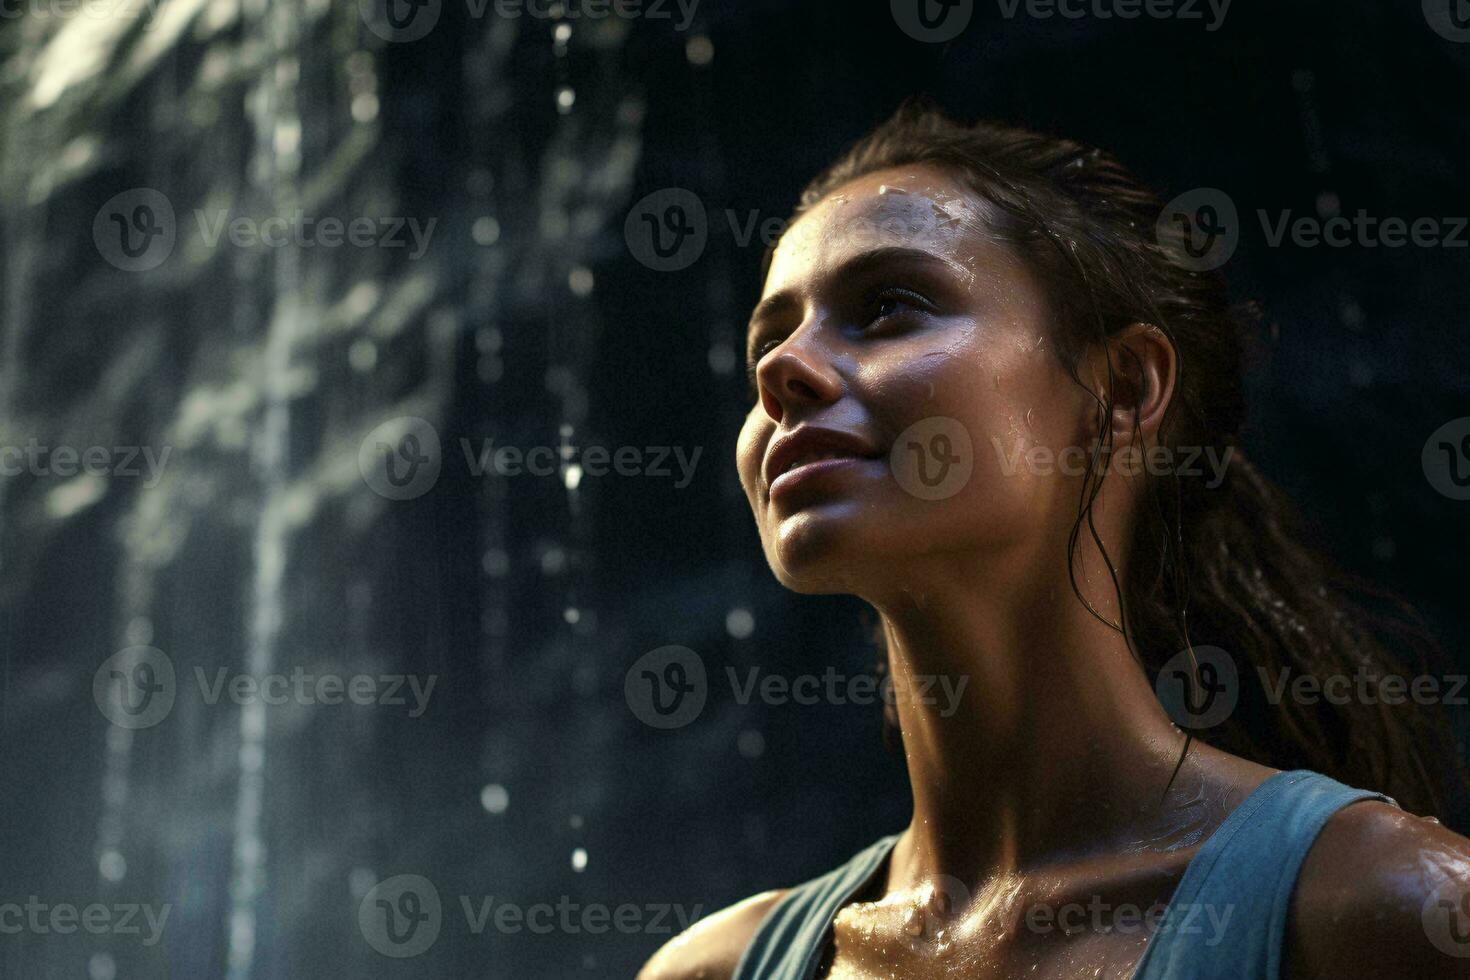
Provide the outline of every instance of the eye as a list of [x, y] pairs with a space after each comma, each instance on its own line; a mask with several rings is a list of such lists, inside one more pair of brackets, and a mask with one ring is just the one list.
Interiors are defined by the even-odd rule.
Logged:
[[867, 319], [865, 326], [870, 327], [877, 325], [882, 321], [907, 314], [935, 312], [934, 304], [921, 294], [903, 287], [884, 287], [875, 290], [868, 295], [865, 304]]

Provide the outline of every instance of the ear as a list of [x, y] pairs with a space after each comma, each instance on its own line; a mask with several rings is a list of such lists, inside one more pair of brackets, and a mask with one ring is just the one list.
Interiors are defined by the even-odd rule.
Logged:
[[[1158, 445], [1159, 432], [1177, 380], [1178, 364], [1175, 348], [1163, 331], [1151, 324], [1133, 323], [1108, 339], [1105, 351], [1112, 370], [1112, 436], [1115, 446], [1133, 444], [1136, 429], [1141, 432], [1143, 446]], [[1093, 360], [1097, 392], [1105, 395], [1108, 390], [1108, 371], [1098, 350]]]

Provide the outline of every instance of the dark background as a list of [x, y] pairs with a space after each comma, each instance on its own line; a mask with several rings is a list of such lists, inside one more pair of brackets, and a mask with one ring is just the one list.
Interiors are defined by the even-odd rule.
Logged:
[[[1265, 306], [1247, 446], [1311, 517], [1339, 561], [1415, 601], [1463, 666], [1468, 505], [1435, 492], [1419, 464], [1426, 438], [1470, 406], [1468, 249], [1269, 246], [1254, 211], [1443, 218], [1467, 213], [1470, 46], [1438, 35], [1417, 2], [1234, 2], [1224, 21], [1005, 16], [985, 2], [953, 43], [921, 43], [899, 29], [886, 3], [701, 2], [687, 31], [674, 19], [578, 20], [562, 45], [553, 18], [478, 16], [451, 0], [421, 40], [388, 42], [369, 30], [356, 3], [160, 1], [155, 10], [102, 17], [33, 9], [0, 25], [0, 226], [4, 251], [0, 444], [172, 447], [161, 482], [30, 473], [0, 479], [0, 901], [170, 903], [162, 942], [82, 933], [0, 935], [0, 975], [20, 977], [628, 977], [667, 938], [645, 913], [640, 930], [471, 933], [458, 901], [714, 908], [822, 872], [906, 821], [906, 788], [873, 706], [739, 705], [723, 681], [725, 666], [792, 674], [865, 671], [873, 661], [854, 602], [786, 595], [766, 570], [732, 463], [744, 402], [740, 331], [758, 291], [759, 241], [740, 246], [725, 219], [784, 217], [806, 179], [911, 93], [930, 92], [958, 116], [1000, 118], [1111, 148], [1168, 197], [1196, 187], [1222, 188], [1241, 208], [1242, 243], [1226, 269], [1236, 295]], [[255, 713], [198, 697], [194, 669], [285, 673], [299, 666], [314, 673], [435, 675], [429, 709], [289, 704]], [[430, 249], [203, 246], [191, 232], [195, 208], [260, 215], [298, 206], [311, 214], [436, 219]], [[693, 481], [654, 476], [482, 477], [467, 467], [459, 440], [553, 446], [700, 448]], [[160, 724], [133, 732], [111, 725], [92, 698], [93, 673], [117, 650], [140, 643], [165, 651], [179, 673], [178, 703]], [[357, 910], [374, 882], [404, 873], [429, 878], [445, 904], [441, 937], [423, 956], [389, 959], [364, 941]], [[674, 643], [698, 652], [712, 679], [700, 717], [668, 732], [641, 723], [624, 696], [624, 675], [643, 653]], [[404, 415], [430, 420], [444, 445], [439, 481], [413, 500], [383, 499], [359, 475], [358, 446], [376, 425]], [[177, 213], [178, 245], [158, 268], [128, 273], [105, 260], [92, 226], [105, 201], [138, 186], [162, 191]], [[687, 269], [662, 273], [636, 260], [623, 231], [634, 202], [667, 187], [693, 191], [709, 215], [709, 245]]]

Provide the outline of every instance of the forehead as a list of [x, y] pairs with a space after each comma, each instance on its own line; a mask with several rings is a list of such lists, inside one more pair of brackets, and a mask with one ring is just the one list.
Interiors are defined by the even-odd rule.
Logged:
[[923, 249], [973, 272], [978, 262], [997, 247], [988, 218], [992, 209], [951, 175], [934, 166], [916, 165], [873, 172], [839, 186], [804, 214], [785, 232], [774, 250], [763, 294], [769, 295], [836, 268], [846, 260], [877, 248], [897, 246]]

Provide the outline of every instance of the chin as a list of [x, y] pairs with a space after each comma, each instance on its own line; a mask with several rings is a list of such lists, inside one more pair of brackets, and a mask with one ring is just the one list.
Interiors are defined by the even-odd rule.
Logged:
[[805, 510], [781, 520], [773, 530], [773, 537], [766, 549], [768, 561], [778, 581], [787, 588], [802, 594], [854, 594], [859, 592], [858, 584], [863, 576], [862, 569], [881, 553], [873, 534], [864, 532], [854, 519], [855, 515], [840, 516]]
[[800, 595], [861, 595], [861, 589], [850, 572], [825, 565], [817, 568], [805, 568], [795, 572], [784, 566], [772, 562], [771, 567], [779, 583], [786, 588]]

